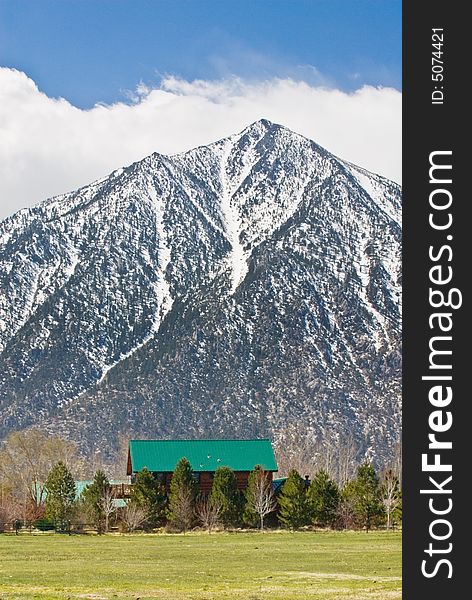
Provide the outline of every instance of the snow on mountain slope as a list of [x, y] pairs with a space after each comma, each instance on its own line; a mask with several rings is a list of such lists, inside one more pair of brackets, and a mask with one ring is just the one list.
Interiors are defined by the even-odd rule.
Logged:
[[400, 283], [401, 199], [399, 186], [337, 158], [313, 142], [281, 126], [263, 120], [224, 140], [174, 156], [152, 155], [93, 184], [22, 211], [0, 223], [0, 399], [3, 433], [38, 422], [81, 439], [92, 448], [105, 436], [112, 441], [120, 431], [146, 435], [271, 435], [291, 423], [301, 421], [314, 435], [326, 429], [353, 432], [361, 444], [381, 454], [397, 437], [400, 422], [401, 314]]

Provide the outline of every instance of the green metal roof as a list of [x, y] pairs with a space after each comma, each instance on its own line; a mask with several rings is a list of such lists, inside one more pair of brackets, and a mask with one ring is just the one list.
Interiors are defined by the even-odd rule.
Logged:
[[227, 466], [236, 471], [252, 471], [256, 465], [261, 465], [266, 471], [277, 471], [277, 465], [271, 443], [269, 439], [237, 440], [223, 440], [131, 440], [129, 444], [132, 472], [137, 472], [144, 468], [154, 472], [173, 472], [178, 461], [184, 457], [190, 462], [195, 472], [212, 472], [222, 466]]

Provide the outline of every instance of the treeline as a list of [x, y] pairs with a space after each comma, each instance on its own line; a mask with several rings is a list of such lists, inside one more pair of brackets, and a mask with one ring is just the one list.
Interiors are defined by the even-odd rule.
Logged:
[[[293, 468], [312, 479], [319, 470], [324, 470], [342, 489], [348, 481], [356, 477], [358, 467], [366, 462], [366, 447], [357, 440], [348, 432], [341, 434], [329, 430], [322, 432], [315, 433], [304, 428], [298, 423], [292, 423], [278, 431], [277, 438], [274, 444], [279, 470], [286, 474]], [[389, 470], [393, 471], [401, 485], [402, 465], [402, 451], [401, 436], [390, 442], [388, 450], [382, 458], [377, 455], [375, 459], [375, 466], [379, 473], [383, 473]]]
[[186, 531], [197, 526], [209, 531], [216, 528], [265, 527], [282, 527], [297, 529], [304, 527], [353, 528], [393, 527], [401, 522], [401, 484], [393, 469], [386, 469], [380, 475], [370, 463], [359, 464], [353, 477], [339, 485], [326, 469], [321, 468], [308, 479], [302, 476], [297, 469], [291, 469], [285, 481], [273, 486], [270, 475], [257, 465], [250, 475], [247, 488], [243, 493], [237, 487], [235, 474], [229, 467], [219, 467], [214, 475], [211, 490], [207, 495], [200, 494], [191, 464], [183, 457], [177, 465], [167, 489], [145, 468], [138, 473], [124, 500], [117, 495], [117, 487], [111, 484], [103, 468], [96, 469], [93, 479], [77, 497], [76, 480], [83, 472], [84, 465], [72, 445], [56, 437], [48, 437], [36, 430], [11, 435], [0, 454], [0, 524], [18, 529], [25, 526], [62, 531], [82, 531], [89, 527], [102, 534], [113, 528], [129, 532], [140, 530], [150, 531], [164, 526], [169, 531]]

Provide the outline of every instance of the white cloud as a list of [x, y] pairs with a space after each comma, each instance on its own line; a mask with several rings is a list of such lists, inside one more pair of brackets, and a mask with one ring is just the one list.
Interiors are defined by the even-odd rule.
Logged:
[[79, 109], [63, 99], [50, 98], [39, 90], [35, 83], [23, 73], [12, 69], [0, 68], [0, 220], [22, 207], [32, 205], [48, 197], [77, 188], [156, 151], [167, 154], [179, 152], [214, 141], [242, 129], [253, 121], [263, 117], [286, 126], [314, 140], [338, 156], [399, 182], [401, 178], [401, 93], [394, 89], [365, 86], [352, 93], [310, 85], [304, 82], [275, 78], [262, 82], [249, 82], [236, 78], [213, 81], [187, 81], [171, 77], [165, 77], [158, 89], [151, 89], [141, 84], [128, 102], [96, 106], [88, 110]]

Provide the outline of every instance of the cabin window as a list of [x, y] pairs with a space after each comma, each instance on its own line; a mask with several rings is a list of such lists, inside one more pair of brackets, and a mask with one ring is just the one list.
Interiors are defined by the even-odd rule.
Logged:
[[200, 473], [196, 472], [193, 472], [192, 475], [195, 482], [198, 483], [200, 482]]

